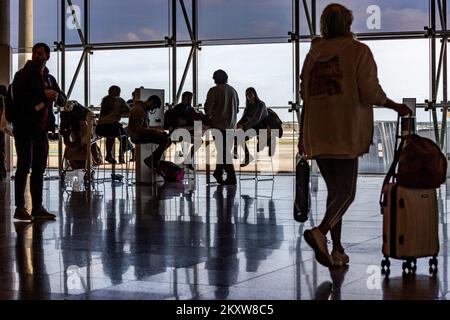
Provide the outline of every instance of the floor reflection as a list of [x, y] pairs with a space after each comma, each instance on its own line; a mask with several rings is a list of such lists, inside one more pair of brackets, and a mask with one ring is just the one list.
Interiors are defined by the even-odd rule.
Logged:
[[23, 222], [15, 222], [14, 227], [17, 234], [16, 241], [16, 271], [18, 275], [18, 294], [17, 299], [25, 300], [32, 299], [51, 299], [51, 290], [49, 278], [46, 270], [45, 255], [45, 251], [43, 245], [43, 231], [48, 223], [42, 222], [31, 223]]
[[11, 184], [0, 185], [0, 209], [6, 214], [0, 215], [0, 299], [260, 299], [324, 299], [328, 300], [351, 299], [442, 299], [448, 296], [448, 258], [447, 191], [442, 189], [440, 203], [441, 252], [439, 258], [439, 273], [437, 278], [427, 277], [427, 262], [420, 262], [417, 276], [411, 279], [401, 278], [401, 266], [393, 262], [391, 279], [380, 278], [380, 289], [371, 291], [367, 286], [367, 267], [378, 265], [381, 260], [381, 218], [374, 195], [382, 179], [368, 178], [362, 183], [356, 200], [344, 221], [343, 241], [351, 260], [350, 266], [346, 268], [327, 269], [317, 264], [309, 247], [303, 240], [303, 231], [320, 220], [326, 197], [323, 181], [319, 179], [309, 221], [302, 226], [292, 220], [292, 177], [278, 176], [273, 183], [261, 183], [255, 188], [254, 181], [241, 181], [237, 187], [206, 185], [204, 175], [196, 180], [187, 180], [183, 183], [160, 184], [154, 188], [145, 186], [112, 185], [108, 182], [96, 184], [95, 188], [78, 192], [59, 190], [57, 181], [49, 181], [46, 193], [46, 206], [60, 215], [56, 222], [46, 224], [30, 223], [14, 223], [11, 217]]

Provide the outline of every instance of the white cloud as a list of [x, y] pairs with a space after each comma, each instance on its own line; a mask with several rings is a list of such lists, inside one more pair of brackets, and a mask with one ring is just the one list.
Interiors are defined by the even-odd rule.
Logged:
[[132, 32], [130, 32], [125, 35], [126, 41], [132, 42], [137, 41], [141, 41], [141, 38], [136, 34]]
[[140, 32], [145, 39], [148, 40], [159, 40], [164, 39], [164, 36], [159, 32], [150, 28], [142, 28], [140, 31]]

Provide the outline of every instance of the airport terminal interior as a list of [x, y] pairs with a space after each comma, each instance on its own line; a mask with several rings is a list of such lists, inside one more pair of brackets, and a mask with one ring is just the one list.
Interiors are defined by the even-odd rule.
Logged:
[[[315, 161], [311, 161], [309, 191], [310, 209], [306, 223], [298, 223], [293, 217], [296, 186], [297, 145], [299, 136], [299, 115], [304, 105], [300, 95], [300, 73], [312, 39], [320, 34], [320, 15], [330, 0], [129, 0], [0, 0], [0, 85], [8, 85], [30, 57], [33, 44], [43, 42], [51, 47], [51, 56], [46, 65], [69, 100], [90, 110], [85, 120], [88, 134], [84, 158], [75, 162], [67, 157], [67, 146], [59, 129], [51, 136], [43, 190], [43, 206], [56, 215], [56, 220], [27, 222], [14, 220], [14, 194], [17, 159], [13, 136], [5, 134], [7, 178], [0, 180], [0, 299], [5, 300], [301, 300], [450, 300], [449, 217], [450, 185], [447, 181], [437, 189], [439, 249], [436, 266], [430, 260], [434, 256], [419, 258], [412, 269], [402, 260], [390, 259], [389, 269], [383, 264], [383, 218], [380, 208], [380, 197], [383, 181], [393, 160], [399, 133], [397, 113], [374, 105], [373, 142], [368, 153], [359, 159], [356, 199], [343, 217], [342, 244], [351, 261], [344, 267], [324, 267], [315, 259], [314, 252], [303, 237], [304, 231], [318, 225], [324, 216], [327, 203], [327, 188]], [[162, 126], [165, 111], [180, 103], [184, 91], [193, 92], [192, 107], [203, 112], [208, 90], [214, 86], [213, 74], [218, 68], [227, 71], [229, 84], [236, 89], [240, 101], [238, 119], [245, 108], [246, 89], [254, 86], [260, 98], [282, 121], [282, 134], [269, 136], [267, 147], [260, 147], [255, 137], [249, 138], [250, 163], [244, 167], [242, 149], [234, 160], [237, 185], [219, 185], [212, 175], [217, 154], [211, 134], [205, 133], [202, 143], [190, 162], [186, 160], [192, 141], [174, 142], [164, 153], [165, 160], [178, 164], [184, 171], [184, 179], [177, 182], [166, 181], [147, 167], [143, 160], [153, 145], [136, 145], [136, 153], [126, 152], [124, 162], [112, 164], [105, 161], [106, 140], [93, 134], [102, 99], [113, 84], [121, 87], [121, 97], [129, 103], [157, 94], [162, 102], [161, 110], [149, 115], [152, 126]], [[448, 160], [450, 154], [448, 143], [448, 40], [447, 19], [450, 15], [446, 0], [340, 0], [342, 4], [353, 11], [353, 33], [373, 51], [381, 86], [390, 98], [415, 110], [415, 132], [434, 141]], [[66, 108], [55, 108], [56, 121], [60, 130]], [[117, 160], [120, 146], [117, 138], [113, 147]], [[101, 161], [92, 154], [93, 146], [102, 154]], [[32, 201], [28, 191], [25, 198], [29, 209]], [[128, 118], [120, 119], [126, 127]]]

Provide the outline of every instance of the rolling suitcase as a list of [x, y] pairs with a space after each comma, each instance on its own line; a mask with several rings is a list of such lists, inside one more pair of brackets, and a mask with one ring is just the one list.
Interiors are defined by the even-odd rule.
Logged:
[[380, 200], [381, 212], [383, 216], [383, 240], [382, 251], [384, 258], [381, 263], [382, 271], [386, 276], [389, 276], [390, 270], [390, 263], [389, 258], [404, 260], [402, 267], [404, 274], [408, 273], [415, 273], [417, 266], [417, 258], [427, 257], [431, 257], [429, 264], [431, 274], [436, 275], [437, 271], [437, 256], [439, 252], [438, 219], [438, 210], [436, 188], [429, 189], [411, 188], [400, 185], [396, 180], [396, 168], [405, 143], [405, 139], [401, 137], [401, 142], [395, 153], [393, 162], [383, 183], [382, 191]]
[[437, 256], [439, 252], [438, 221], [438, 211], [436, 189], [414, 189], [402, 187], [396, 183], [389, 183], [385, 188], [383, 196], [382, 212], [383, 216], [383, 241], [382, 252], [385, 258], [382, 262], [382, 267], [387, 274], [390, 266], [389, 258], [406, 260], [402, 266], [403, 271], [415, 272], [416, 268], [417, 258], [430, 257], [430, 273], [435, 274], [437, 271]]

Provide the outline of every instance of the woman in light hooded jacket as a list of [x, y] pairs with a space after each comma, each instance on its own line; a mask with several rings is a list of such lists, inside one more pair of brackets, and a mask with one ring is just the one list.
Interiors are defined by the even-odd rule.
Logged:
[[[373, 106], [378, 105], [394, 110], [403, 116], [410, 112], [406, 105], [398, 104], [387, 98], [378, 81], [377, 67], [369, 47], [355, 39], [355, 35], [351, 31], [353, 16], [350, 10], [339, 4], [330, 4], [324, 10], [321, 17], [321, 37], [312, 41], [310, 50], [305, 60], [301, 75], [301, 95], [304, 102], [301, 119], [299, 146], [299, 152], [316, 161], [327, 186], [328, 196], [325, 216], [319, 226], [304, 232], [305, 241], [313, 248], [317, 261], [326, 267], [347, 265], [350, 259], [345, 253], [341, 243], [342, 217], [355, 198], [358, 169], [358, 158], [369, 151], [373, 136]], [[333, 244], [332, 254], [328, 252], [326, 236], [330, 231]]]

